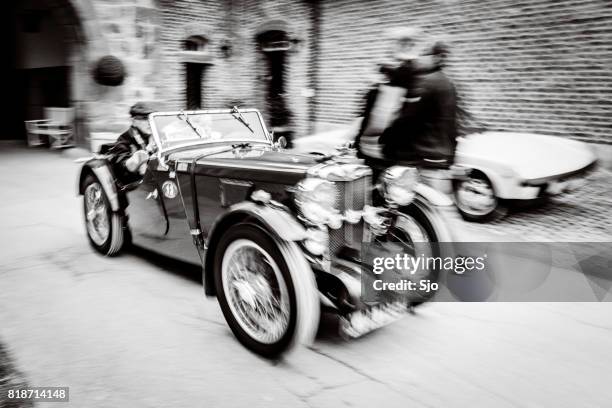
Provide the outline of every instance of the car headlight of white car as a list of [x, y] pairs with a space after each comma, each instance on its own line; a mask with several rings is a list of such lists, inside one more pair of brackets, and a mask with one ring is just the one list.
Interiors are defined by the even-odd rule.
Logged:
[[342, 217], [336, 207], [337, 196], [338, 192], [334, 183], [320, 178], [313, 177], [307, 178], [298, 183], [295, 195], [295, 201], [300, 214], [304, 220], [313, 225], [319, 226], [326, 225], [334, 229], [339, 228], [342, 224]]
[[389, 205], [394, 206], [404, 206], [410, 204], [414, 198], [415, 194], [415, 188], [418, 182], [418, 171], [415, 167], [393, 166], [385, 171], [381, 176], [380, 183], [381, 192]]

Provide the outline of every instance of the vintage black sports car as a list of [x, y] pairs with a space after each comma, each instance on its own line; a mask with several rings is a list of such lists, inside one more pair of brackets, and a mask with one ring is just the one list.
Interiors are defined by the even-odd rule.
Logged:
[[[376, 185], [372, 179], [372, 171], [349, 151], [327, 156], [312, 154], [295, 154], [283, 149], [282, 140], [274, 141], [257, 110], [228, 110], [158, 112], [150, 115], [154, 146], [143, 177], [135, 182], [123, 183], [116, 176], [109, 155], [102, 152], [84, 163], [79, 180], [79, 193], [83, 195], [86, 230], [92, 246], [104, 255], [116, 255], [128, 241], [167, 256], [202, 265], [205, 295], [217, 296], [226, 320], [236, 337], [248, 348], [262, 355], [275, 356], [295, 344], [312, 342], [316, 333], [322, 307], [340, 314], [342, 332], [348, 336], [359, 336], [395, 318], [406, 309], [406, 304], [381, 299], [374, 302], [364, 302], [361, 297], [361, 244], [378, 240], [400, 242], [406, 251], [414, 250], [415, 242], [453, 241], [444, 219], [445, 213], [454, 207], [446, 196], [417, 182], [415, 168], [395, 166], [385, 171]], [[409, 299], [414, 304], [428, 299], [423, 293], [422, 298]], [[435, 271], [428, 271], [428, 279], [436, 280]]]

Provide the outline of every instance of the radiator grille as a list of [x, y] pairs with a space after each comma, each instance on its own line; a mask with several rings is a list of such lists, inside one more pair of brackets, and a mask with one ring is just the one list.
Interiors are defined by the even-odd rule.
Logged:
[[[338, 192], [336, 206], [342, 214], [348, 210], [362, 210], [366, 204], [370, 204], [371, 194], [371, 176], [366, 176], [356, 180], [335, 182]], [[363, 221], [361, 220], [355, 224], [344, 223], [341, 228], [334, 230], [330, 230], [330, 255], [335, 255], [344, 247], [348, 247], [356, 249], [360, 249], [363, 238], [364, 228]]]

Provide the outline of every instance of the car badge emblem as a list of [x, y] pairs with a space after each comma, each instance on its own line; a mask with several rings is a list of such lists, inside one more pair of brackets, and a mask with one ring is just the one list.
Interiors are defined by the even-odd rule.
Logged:
[[176, 197], [178, 193], [178, 188], [176, 184], [172, 181], [168, 180], [169, 181], [165, 181], [162, 185], [162, 189], [163, 193], [166, 198], [172, 199]]

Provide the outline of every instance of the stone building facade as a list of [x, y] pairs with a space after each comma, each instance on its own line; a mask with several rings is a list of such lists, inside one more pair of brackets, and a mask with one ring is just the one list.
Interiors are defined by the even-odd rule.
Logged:
[[[132, 0], [124, 2], [109, 0], [28, 0], [14, 9], [17, 32], [23, 15], [36, 8], [50, 10], [45, 17], [53, 19], [66, 45], [65, 64], [70, 67], [69, 103], [76, 108], [80, 144], [87, 145], [99, 134], [112, 135], [126, 126], [128, 107], [137, 100], [154, 100], [163, 109], [184, 109], [188, 107], [218, 108], [237, 103], [262, 109], [278, 130], [292, 130], [297, 136], [348, 121], [358, 115], [365, 90], [377, 79], [376, 64], [384, 58], [389, 46], [383, 34], [390, 27], [416, 25], [445, 40], [452, 47], [447, 70], [459, 88], [463, 104], [479, 122], [492, 129], [540, 132], [612, 144], [612, 8], [607, 0], [535, 0], [511, 2], [504, 0], [432, 0], [426, 1], [370, 0]], [[110, 87], [96, 84], [91, 75], [92, 66], [102, 55], [114, 55], [123, 61], [128, 74], [122, 86]], [[291, 120], [278, 119], [286, 112]]]

